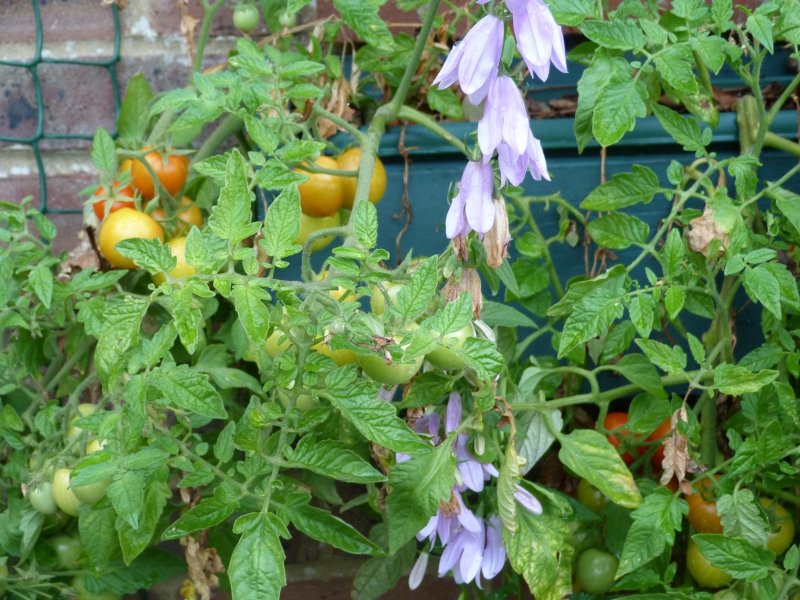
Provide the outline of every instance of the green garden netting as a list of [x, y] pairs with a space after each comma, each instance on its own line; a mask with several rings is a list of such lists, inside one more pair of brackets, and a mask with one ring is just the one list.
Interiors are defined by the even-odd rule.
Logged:
[[34, 56], [28, 61], [11, 61], [0, 59], [0, 66], [24, 69], [31, 74], [36, 102], [36, 131], [28, 137], [12, 137], [0, 135], [0, 142], [30, 145], [36, 162], [40, 195], [40, 203], [39, 210], [44, 213], [58, 213], [65, 214], [82, 212], [80, 208], [70, 209], [48, 208], [47, 199], [47, 180], [40, 147], [42, 140], [92, 140], [94, 132], [71, 134], [48, 133], [44, 126], [44, 101], [38, 72], [39, 64], [50, 64], [73, 65], [95, 67], [107, 70], [110, 78], [114, 97], [115, 116], [118, 115], [120, 104], [120, 93], [116, 70], [116, 65], [120, 59], [120, 34], [119, 13], [116, 5], [111, 6], [114, 28], [114, 43], [111, 57], [101, 60], [90, 60], [51, 58], [43, 57], [43, 43], [44, 39], [40, 6], [40, 0], [32, 0], [36, 29], [36, 39]]

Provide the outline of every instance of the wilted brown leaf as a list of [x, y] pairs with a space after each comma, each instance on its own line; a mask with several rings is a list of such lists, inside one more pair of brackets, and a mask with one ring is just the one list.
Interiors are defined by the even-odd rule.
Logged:
[[446, 302], [452, 302], [456, 300], [466, 291], [470, 293], [473, 305], [473, 314], [475, 318], [479, 318], [482, 308], [482, 304], [481, 281], [475, 269], [464, 269], [459, 278], [456, 273], [450, 277], [442, 289], [442, 295]]
[[219, 584], [217, 573], [224, 572], [224, 567], [214, 548], [205, 548], [192, 536], [181, 537], [181, 543], [185, 548], [185, 557], [194, 594], [198, 600], [210, 600], [212, 589], [217, 588]]
[[687, 236], [687, 240], [690, 247], [693, 251], [701, 253], [708, 257], [709, 248], [714, 240], [718, 240], [719, 244], [718, 249], [722, 250], [727, 247], [729, 240], [728, 233], [724, 231], [714, 219], [712, 209], [707, 206], [702, 216], [694, 219], [690, 223], [690, 230]]
[[184, 37], [187, 47], [190, 62], [193, 64], [195, 59], [196, 46], [195, 37], [195, 28], [200, 21], [189, 13], [189, 0], [176, 0], [181, 13], [180, 28], [181, 32]]

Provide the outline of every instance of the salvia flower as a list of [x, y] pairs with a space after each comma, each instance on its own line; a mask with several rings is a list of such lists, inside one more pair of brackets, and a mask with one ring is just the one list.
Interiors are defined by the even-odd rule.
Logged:
[[565, 44], [562, 30], [553, 17], [547, 5], [541, 0], [506, 0], [506, 5], [512, 14], [513, 27], [518, 49], [532, 76], [535, 75], [543, 81], [547, 80], [551, 63], [561, 72], [567, 73]]
[[496, 77], [503, 46], [504, 26], [500, 19], [492, 15], [487, 15], [470, 30], [461, 42], [452, 48], [442, 68], [433, 83], [443, 89], [457, 82], [472, 104], [478, 105], [486, 96], [490, 86]]
[[517, 156], [525, 153], [528, 141], [529, 125], [528, 116], [522, 95], [515, 82], [509, 76], [503, 75], [496, 78], [489, 89], [484, 108], [484, 114], [478, 125], [478, 143], [485, 160], [490, 159], [501, 143], [505, 143]]
[[450, 240], [458, 236], [466, 236], [472, 229], [481, 235], [489, 231], [494, 222], [495, 212], [493, 201], [493, 188], [494, 184], [492, 168], [489, 164], [483, 162], [469, 161], [462, 175], [457, 194], [453, 200], [446, 217], [446, 235]]

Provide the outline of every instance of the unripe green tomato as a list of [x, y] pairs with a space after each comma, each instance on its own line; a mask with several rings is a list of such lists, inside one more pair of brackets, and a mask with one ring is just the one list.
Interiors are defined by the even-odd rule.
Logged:
[[388, 364], [382, 356], [375, 354], [370, 355], [358, 355], [358, 362], [365, 374], [374, 380], [380, 383], [391, 386], [405, 384], [419, 371], [422, 365], [423, 358], [419, 357], [409, 362], [395, 362]]
[[104, 497], [105, 497], [107, 488], [111, 483], [110, 478], [102, 481], [80, 486], [74, 486], [71, 488], [73, 493], [80, 503], [88, 505], [92, 505]]
[[60, 468], [55, 471], [52, 484], [54, 499], [59, 508], [66, 514], [74, 517], [78, 515], [78, 508], [81, 503], [70, 487], [71, 469], [65, 468]]
[[83, 550], [82, 544], [79, 539], [65, 535], [58, 535], [48, 539], [48, 544], [52, 547], [56, 554], [59, 566], [67, 570], [76, 570], [80, 567]]
[[78, 595], [76, 600], [120, 600], [121, 597], [110, 592], [102, 592], [98, 593], [90, 592], [85, 586], [84, 580], [83, 576], [76, 576], [72, 582], [72, 586]]
[[[371, 288], [370, 306], [372, 313], [379, 316], [383, 314], [386, 310], [386, 300], [383, 291], [376, 285]], [[384, 282], [382, 285], [389, 297], [393, 305], [396, 303], [398, 294], [403, 287], [403, 284], [395, 282]]]
[[287, 28], [291, 28], [295, 26], [297, 22], [296, 15], [288, 12], [289, 11], [282, 11], [278, 17], [278, 21], [281, 26]]
[[280, 329], [276, 327], [272, 334], [268, 336], [264, 343], [264, 348], [268, 355], [273, 358], [286, 351], [292, 346], [288, 336]]
[[240, 4], [235, 7], [233, 15], [233, 24], [238, 30], [244, 33], [249, 33], [257, 27], [259, 22], [259, 15], [258, 10], [254, 5], [246, 4]]
[[54, 497], [52, 484], [48, 481], [41, 481], [34, 487], [27, 490], [27, 498], [34, 509], [43, 514], [47, 515], [51, 515], [56, 513], [58, 509]]
[[90, 441], [87, 445], [86, 450], [86, 455], [91, 454], [99, 451], [103, 449], [108, 445], [108, 441], [101, 441], [95, 438]]
[[67, 431], [67, 437], [68, 441], [74, 441], [80, 436], [83, 430], [73, 424], [80, 418], [88, 416], [96, 412], [97, 408], [97, 404], [86, 403], [82, 403], [77, 406], [78, 415], [73, 416], [70, 420], [70, 424]]
[[[302, 413], [318, 405], [317, 401], [310, 394], [302, 393], [296, 398], [295, 407]], [[285, 409], [288, 405], [290, 390], [278, 389], [278, 398]]]
[[768, 514], [770, 526], [770, 531], [767, 542], [767, 548], [773, 552], [777, 556], [781, 555], [792, 543], [795, 531], [795, 526], [792, 518], [789, 512], [781, 505], [768, 498], [763, 497], [758, 500], [766, 510]]
[[607, 503], [607, 498], [596, 488], [585, 479], [580, 479], [577, 490], [577, 499], [586, 507], [595, 512], [599, 513]]
[[447, 370], [458, 370], [462, 369], [466, 366], [463, 350], [467, 338], [475, 335], [474, 328], [471, 323], [458, 331], [451, 333], [445, 335], [442, 342], [437, 344], [436, 349], [429, 353], [426, 358], [433, 366]]
[[598, 549], [590, 549], [583, 552], [578, 560], [577, 569], [577, 579], [583, 590], [592, 594], [603, 594], [611, 588], [619, 564], [617, 558], [611, 554]]
[[696, 544], [692, 541], [690, 541], [687, 548], [686, 557], [686, 565], [689, 573], [699, 586], [707, 588], [719, 588], [728, 584], [732, 581], [732, 577], [722, 570], [712, 565], [700, 551]]

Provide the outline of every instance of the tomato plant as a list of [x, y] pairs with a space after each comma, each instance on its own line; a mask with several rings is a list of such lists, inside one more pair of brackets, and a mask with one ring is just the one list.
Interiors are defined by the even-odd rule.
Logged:
[[[628, 420], [628, 414], [623, 412], [611, 412], [606, 415], [603, 425], [606, 430], [610, 432], [616, 432], [616, 434], [609, 433], [608, 440], [615, 448], [619, 448], [622, 444], [628, 444], [632, 438], [624, 426]], [[623, 452], [621, 456], [623, 461], [627, 464], [631, 464], [635, 459], [629, 452]]]
[[[98, 220], [104, 219], [106, 215], [106, 208], [110, 214], [122, 208], [135, 208], [135, 203], [131, 200], [124, 200], [119, 198], [134, 198], [134, 191], [132, 187], [128, 185], [119, 188], [119, 181], [114, 181], [111, 192], [107, 193], [105, 189], [101, 186], [95, 191], [94, 198], [100, 199], [93, 199], [92, 208]], [[110, 204], [108, 210], [106, 207]]]
[[782, 506], [772, 499], [763, 497], [758, 500], [764, 508], [767, 514], [770, 527], [770, 531], [767, 541], [767, 548], [777, 555], [780, 555], [789, 548], [794, 539], [795, 528], [794, 521], [790, 513]]
[[75, 517], [78, 515], [78, 508], [81, 503], [70, 486], [71, 473], [71, 469], [65, 468], [59, 468], [54, 471], [52, 486], [53, 497], [58, 508], [66, 514]]
[[189, 197], [184, 196], [181, 200], [177, 211], [173, 220], [169, 219], [165, 210], [161, 207], [156, 208], [149, 214], [164, 228], [169, 228], [171, 224], [173, 229], [180, 234], [187, 234], [192, 226], [202, 228], [204, 224], [204, 218], [201, 210]]
[[[309, 216], [303, 213], [300, 217], [300, 225], [298, 233], [294, 241], [295, 244], [304, 245], [312, 233], [340, 226], [341, 222], [340, 214], [338, 212], [330, 216], [322, 217], [315, 217]], [[310, 243], [310, 252], [316, 252], [330, 245], [336, 236], [319, 236]]]
[[58, 535], [49, 539], [48, 542], [56, 554], [58, 565], [65, 570], [75, 570], [79, 568], [81, 564], [83, 549], [82, 545], [79, 539], [65, 535]]
[[599, 513], [607, 503], [607, 499], [601, 492], [585, 479], [580, 479], [577, 488], [577, 498], [582, 504], [591, 510]]
[[[647, 439], [648, 442], [662, 442], [666, 436], [671, 432], [671, 419], [667, 418], [659, 425]], [[654, 467], [661, 468], [664, 457], [664, 445], [661, 443], [652, 455], [651, 460]]]

